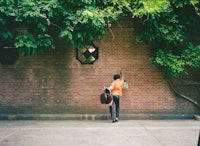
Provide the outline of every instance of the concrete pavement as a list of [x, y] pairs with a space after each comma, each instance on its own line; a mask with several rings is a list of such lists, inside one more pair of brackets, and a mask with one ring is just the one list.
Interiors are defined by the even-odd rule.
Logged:
[[116, 123], [113, 123], [109, 120], [54, 120], [43, 121], [33, 120], [31, 121], [0, 121], [0, 146], [197, 146], [198, 141], [199, 137], [200, 125], [200, 121], [194, 120], [122, 120]]

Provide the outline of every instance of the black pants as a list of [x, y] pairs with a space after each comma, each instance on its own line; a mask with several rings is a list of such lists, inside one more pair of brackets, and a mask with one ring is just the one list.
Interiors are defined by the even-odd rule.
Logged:
[[116, 108], [116, 118], [119, 118], [120, 104], [120, 96], [118, 95], [113, 95], [113, 100], [112, 105], [109, 106], [110, 113], [111, 115], [111, 119], [114, 120], [115, 119], [114, 112], [114, 105]]

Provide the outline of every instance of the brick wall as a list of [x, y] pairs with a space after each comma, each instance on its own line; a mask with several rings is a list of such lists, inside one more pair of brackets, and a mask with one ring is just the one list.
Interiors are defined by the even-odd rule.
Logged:
[[92, 65], [81, 65], [79, 61], [76, 58], [76, 53], [74, 48], [68, 45], [61, 40], [57, 40], [57, 44], [56, 51], [49, 50], [34, 56], [24, 57], [20, 57], [14, 65], [0, 65], [0, 114], [43, 114], [47, 113], [51, 114], [55, 113], [64, 114], [80, 114], [84, 113], [91, 114], [108, 114], [108, 106], [100, 104], [99, 96], [102, 91], [104, 86], [109, 86], [112, 81], [113, 74], [118, 73], [122, 67], [125, 72], [125, 78], [129, 84], [129, 89], [124, 91], [121, 100], [121, 113], [136, 114], [147, 114], [162, 113], [183, 114], [197, 113], [198, 109], [191, 103], [175, 96], [170, 89], [167, 83], [163, 78], [158, 69], [152, 67], [149, 58], [150, 53], [149, 46], [142, 44], [136, 44], [133, 42], [136, 33], [131, 21], [127, 18], [123, 18], [118, 25], [112, 27], [113, 36], [111, 32], [106, 28], [107, 34], [103, 40], [94, 42], [99, 48], [99, 59]]

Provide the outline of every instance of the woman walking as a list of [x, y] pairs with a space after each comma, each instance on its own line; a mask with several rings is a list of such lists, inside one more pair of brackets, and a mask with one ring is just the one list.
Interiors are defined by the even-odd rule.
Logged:
[[[124, 73], [122, 69], [120, 74], [116, 74], [113, 76], [113, 80], [114, 79], [109, 88], [111, 92], [113, 99], [113, 100], [110, 105], [109, 108], [111, 116], [112, 122], [117, 122], [119, 120], [120, 104], [120, 98], [122, 95], [122, 90], [124, 82]], [[116, 109], [116, 115], [115, 117], [114, 110], [114, 105]]]

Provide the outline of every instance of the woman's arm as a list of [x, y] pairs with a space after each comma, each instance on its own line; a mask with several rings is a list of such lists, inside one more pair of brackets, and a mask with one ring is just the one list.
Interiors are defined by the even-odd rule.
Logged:
[[124, 71], [125, 70], [121, 69], [121, 80], [125, 81], [124, 80]]

